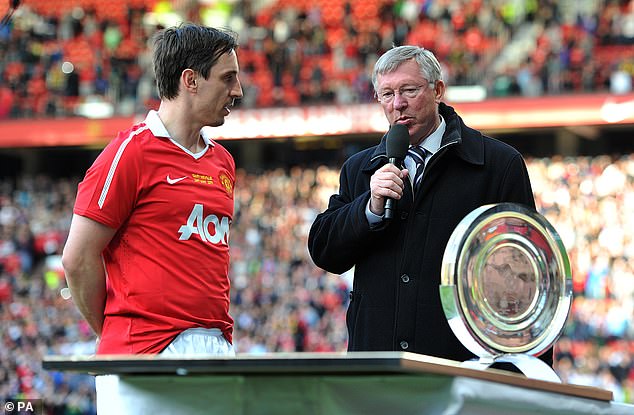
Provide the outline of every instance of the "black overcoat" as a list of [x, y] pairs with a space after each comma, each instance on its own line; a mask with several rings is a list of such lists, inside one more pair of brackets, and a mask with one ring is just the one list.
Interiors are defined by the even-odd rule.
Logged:
[[[330, 197], [328, 209], [317, 216], [310, 230], [308, 245], [311, 256], [316, 265], [332, 273], [340, 274], [354, 267], [354, 281], [347, 313], [348, 351], [406, 351], [463, 361], [474, 357], [453, 334], [443, 313], [439, 292], [442, 259], [447, 242], [457, 224], [471, 211], [483, 205], [500, 202], [515, 202], [535, 209], [533, 193], [525, 163], [520, 153], [512, 147], [466, 126], [451, 106], [441, 103], [439, 110], [447, 125], [440, 149], [428, 162], [420, 189], [414, 198], [408, 181], [402, 200], [397, 201], [397, 210], [391, 222], [371, 228], [366, 217], [366, 207], [370, 198], [369, 184], [371, 175], [387, 162], [385, 136], [378, 145], [351, 156], [342, 167], [339, 193]], [[552, 363], [552, 354], [544, 360]]]

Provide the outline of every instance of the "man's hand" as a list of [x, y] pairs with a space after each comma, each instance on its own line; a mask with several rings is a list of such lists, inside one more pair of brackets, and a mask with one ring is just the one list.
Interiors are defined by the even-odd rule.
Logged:
[[398, 200], [403, 196], [404, 180], [408, 173], [407, 169], [400, 170], [394, 164], [388, 163], [380, 168], [371, 176], [370, 183], [370, 190], [371, 194], [370, 203], [370, 211], [381, 217], [384, 213], [386, 197]]

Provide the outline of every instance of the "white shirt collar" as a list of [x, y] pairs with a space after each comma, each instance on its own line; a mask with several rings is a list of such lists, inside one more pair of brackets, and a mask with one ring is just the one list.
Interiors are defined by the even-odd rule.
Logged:
[[[427, 163], [433, 154], [439, 150], [441, 144], [442, 138], [446, 129], [446, 123], [440, 115], [440, 124], [436, 130], [432, 134], [425, 138], [419, 146], [426, 150], [425, 165], [425, 169]], [[407, 168], [410, 172], [415, 172], [417, 168], [416, 162], [409, 153], [405, 158], [404, 163]], [[412, 184], [412, 190], [413, 188], [413, 182]]]
[[[148, 127], [154, 136], [159, 137], [168, 138], [177, 145], [182, 148], [184, 148], [179, 144], [175, 141], [174, 141], [165, 127], [156, 110], [150, 110], [148, 113], [144, 122]], [[203, 127], [200, 132], [202, 138], [206, 145], [214, 147], [215, 143], [211, 138], [209, 129]]]
[[446, 129], [446, 123], [443, 117], [440, 115], [440, 123], [436, 130], [432, 134], [425, 138], [419, 146], [423, 147], [429, 154], [435, 154], [439, 149], [441, 145], [442, 139]]

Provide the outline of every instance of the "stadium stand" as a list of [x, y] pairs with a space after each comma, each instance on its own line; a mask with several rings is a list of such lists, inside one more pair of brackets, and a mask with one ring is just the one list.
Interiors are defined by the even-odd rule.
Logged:
[[[214, 10], [210, 19], [224, 19], [241, 34], [240, 60], [245, 91], [242, 107], [370, 102], [373, 98], [367, 71], [376, 54], [394, 44], [415, 42], [435, 50], [449, 69], [447, 76], [452, 85], [482, 85], [490, 96], [562, 94], [593, 91], [631, 92], [634, 63], [634, 1], [503, 1], [453, 0], [421, 1], [265, 0], [259, 1], [227, 1]], [[527, 158], [538, 207], [561, 234], [572, 263], [575, 297], [570, 319], [556, 349], [556, 370], [564, 381], [612, 390], [617, 401], [634, 403], [634, 156], [628, 155]], [[312, 264], [305, 246], [310, 223], [338, 187], [337, 165], [258, 171], [239, 169], [236, 190], [236, 215], [231, 234], [232, 314], [236, 321], [235, 344], [239, 353], [295, 351], [340, 351], [346, 348], [345, 312], [350, 279], [324, 273]], [[147, 52], [148, 36], [173, 12], [196, 20], [202, 11], [186, 1], [23, 0], [10, 25], [0, 29], [0, 120], [74, 116], [83, 102], [105, 103], [111, 115], [141, 113], [157, 104]], [[94, 353], [94, 338], [71, 302], [60, 294], [66, 286], [59, 264], [79, 177], [27, 176], [0, 177], [0, 398], [42, 398], [49, 414], [95, 414], [93, 378], [41, 370], [43, 355]]]
[[[448, 69], [445, 75], [451, 85], [480, 85], [492, 96], [555, 94], [606, 91], [631, 92], [634, 69], [634, 7], [631, 1], [610, 1], [588, 2], [537, 0], [516, 2], [464, 0], [426, 1], [398, 1], [378, 0], [359, 2], [336, 0], [305, 1], [301, 0], [223, 2], [209, 13], [211, 23], [221, 19], [239, 33], [241, 43], [240, 60], [245, 96], [240, 104], [245, 108], [256, 107], [366, 102], [374, 99], [367, 71], [378, 54], [394, 44], [412, 43], [431, 48]], [[0, 118], [58, 117], [81, 114], [80, 103], [100, 104], [114, 115], [143, 113], [157, 104], [148, 54], [148, 36], [175, 14], [197, 19], [201, 12], [197, 2], [144, 0], [102, 2], [97, 0], [66, 1], [24, 0], [14, 15], [14, 22], [0, 30], [0, 73], [3, 86], [0, 90]]]

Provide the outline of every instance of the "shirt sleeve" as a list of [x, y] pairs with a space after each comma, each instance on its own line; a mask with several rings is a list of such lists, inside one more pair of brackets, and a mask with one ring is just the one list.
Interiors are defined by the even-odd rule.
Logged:
[[365, 213], [366, 211], [366, 217], [370, 226], [373, 226], [378, 224], [384, 219], [384, 215], [379, 216], [370, 211], [370, 200], [368, 200], [368, 204], [367, 202]]

